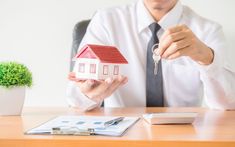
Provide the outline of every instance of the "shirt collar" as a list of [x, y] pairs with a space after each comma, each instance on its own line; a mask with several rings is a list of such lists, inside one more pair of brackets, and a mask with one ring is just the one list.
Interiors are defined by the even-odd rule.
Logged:
[[[183, 7], [180, 1], [178, 1], [176, 5], [161, 19], [158, 23], [162, 28], [163, 29], [165, 30], [170, 27], [177, 25], [179, 21], [183, 11]], [[145, 6], [143, 0], [139, 0], [137, 4], [137, 15], [138, 29], [139, 33], [145, 29], [149, 27], [149, 25], [155, 22], [154, 18], [152, 16]]]

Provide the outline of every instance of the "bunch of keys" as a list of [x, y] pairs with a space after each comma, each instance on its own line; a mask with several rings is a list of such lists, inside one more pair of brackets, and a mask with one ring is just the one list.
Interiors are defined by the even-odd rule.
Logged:
[[159, 44], [157, 43], [158, 44], [154, 44], [152, 48], [152, 50], [153, 56], [152, 56], [154, 63], [154, 75], [157, 75], [158, 71], [158, 62], [160, 61], [161, 57], [156, 54], [155, 53], [154, 51], [156, 47], [157, 49]]

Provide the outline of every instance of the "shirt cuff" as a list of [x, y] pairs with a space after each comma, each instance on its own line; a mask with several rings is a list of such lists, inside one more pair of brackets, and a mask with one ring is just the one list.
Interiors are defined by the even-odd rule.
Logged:
[[81, 93], [79, 88], [73, 83], [75, 82], [70, 82], [72, 83], [69, 83], [67, 90], [67, 97], [68, 97], [67, 101], [70, 106], [73, 107], [77, 108], [83, 111], [88, 111], [100, 106], [100, 103], [98, 103], [92, 100], [85, 95]]
[[218, 53], [214, 52], [214, 58], [212, 63], [208, 65], [202, 65], [198, 63], [195, 62], [196, 65], [200, 72], [202, 76], [210, 76], [214, 77], [218, 75], [216, 74], [219, 74], [220, 69], [221, 71], [222, 64], [223, 64], [221, 60], [217, 54]]

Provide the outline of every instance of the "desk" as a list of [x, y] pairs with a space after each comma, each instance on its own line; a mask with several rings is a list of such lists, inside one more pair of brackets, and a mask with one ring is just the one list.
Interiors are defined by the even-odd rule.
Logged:
[[[221, 146], [228, 147], [235, 147], [235, 111], [225, 111], [211, 110], [203, 108], [103, 108], [95, 110], [91, 112], [80, 112], [77, 110], [69, 108], [24, 108], [22, 116], [14, 116], [0, 117], [0, 147], [76, 147], [101, 147], [136, 146], [147, 147], [151, 146], [158, 147], [162, 146], [167, 147], [197, 147], [217, 147]], [[91, 136], [60, 136], [38, 135], [24, 135], [23, 132], [44, 122], [51, 118], [60, 115], [103, 115], [108, 116], [112, 115], [129, 116], [140, 116], [145, 113], [154, 112], [186, 112], [199, 112], [199, 116], [195, 121], [193, 125], [158, 125], [152, 126], [143, 120], [139, 121], [132, 127], [121, 137]]]

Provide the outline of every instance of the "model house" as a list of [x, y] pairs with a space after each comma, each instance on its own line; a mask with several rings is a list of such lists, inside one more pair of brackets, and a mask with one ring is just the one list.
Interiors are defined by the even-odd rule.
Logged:
[[126, 60], [116, 47], [111, 46], [95, 45], [89, 44], [87, 45], [86, 45], [79, 51], [75, 57], [75, 61], [76, 61], [74, 69], [77, 78], [82, 79], [105, 79], [108, 77], [116, 76], [121, 74], [121, 69], [124, 64], [128, 64], [127, 60]]

